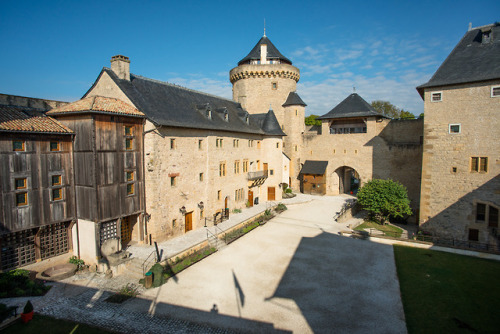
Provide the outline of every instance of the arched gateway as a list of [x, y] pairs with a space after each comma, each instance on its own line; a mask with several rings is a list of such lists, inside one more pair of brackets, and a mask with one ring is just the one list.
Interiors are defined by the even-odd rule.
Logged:
[[361, 181], [359, 174], [354, 168], [347, 166], [343, 166], [336, 169], [334, 173], [337, 177], [338, 187], [338, 191], [340, 195], [345, 193], [350, 194], [354, 194], [358, 191]]

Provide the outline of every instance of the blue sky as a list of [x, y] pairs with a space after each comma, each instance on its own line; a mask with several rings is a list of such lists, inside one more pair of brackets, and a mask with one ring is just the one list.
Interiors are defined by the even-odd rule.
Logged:
[[429, 79], [467, 30], [469, 22], [475, 27], [500, 21], [500, 1], [362, 1], [65, 1], [1, 1], [0, 5], [0, 37], [2, 48], [0, 55], [0, 93], [68, 101], [77, 100], [89, 89], [103, 66], [109, 67], [110, 57], [119, 53], [131, 58], [131, 73], [177, 84], [228, 98], [232, 96], [228, 73], [249, 52], [262, 36], [264, 18], [266, 22], [267, 35], [276, 47], [302, 71], [297, 91], [308, 105], [306, 114], [325, 114], [354, 90], [369, 102], [377, 99], [386, 100], [417, 115], [423, 112], [423, 104], [415, 88]]

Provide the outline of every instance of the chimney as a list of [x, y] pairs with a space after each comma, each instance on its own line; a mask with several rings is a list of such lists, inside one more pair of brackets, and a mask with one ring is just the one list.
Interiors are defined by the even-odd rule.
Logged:
[[126, 79], [124, 80], [130, 81], [130, 61], [128, 57], [121, 55], [116, 55], [111, 58], [111, 68], [114, 73], [121, 79]]
[[267, 64], [267, 45], [265, 44], [261, 44], [261, 54], [260, 52], [261, 58], [260, 63], [263, 64]]

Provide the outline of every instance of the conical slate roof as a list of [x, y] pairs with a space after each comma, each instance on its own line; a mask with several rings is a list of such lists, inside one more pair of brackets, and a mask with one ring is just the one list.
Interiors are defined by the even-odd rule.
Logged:
[[282, 130], [280, 125], [272, 109], [270, 109], [266, 115], [262, 125], [262, 129], [268, 134], [273, 135], [285, 136], [286, 135]]
[[283, 107], [291, 105], [300, 105], [305, 107], [307, 105], [300, 97], [296, 92], [290, 92], [285, 103], [282, 105]]
[[385, 116], [375, 111], [373, 107], [357, 94], [353, 93], [350, 95], [335, 107], [326, 114], [316, 118], [319, 119], [330, 119], [343, 118], [362, 117], [377, 116], [381, 117], [385, 117]]
[[292, 63], [289, 59], [282, 55], [279, 51], [268, 38], [264, 35], [250, 52], [247, 56], [238, 62], [238, 66], [243, 64], [248, 63], [252, 60], [261, 60], [261, 44], [267, 44], [267, 59], [278, 59], [282, 61], [280, 62], [286, 63], [292, 65]]

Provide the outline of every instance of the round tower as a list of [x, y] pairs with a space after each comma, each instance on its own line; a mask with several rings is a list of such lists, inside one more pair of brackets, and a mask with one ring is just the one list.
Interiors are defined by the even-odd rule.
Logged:
[[281, 54], [278, 50], [264, 34], [264, 35], [246, 57], [239, 61], [238, 66], [234, 68], [230, 71], [230, 80], [233, 86], [233, 100], [237, 102], [241, 103], [242, 107], [252, 114], [265, 113], [271, 105], [280, 124], [283, 125], [285, 116], [283, 104], [287, 99], [289, 93], [296, 91], [296, 85], [300, 77], [300, 72], [298, 68], [292, 66], [292, 62]]

